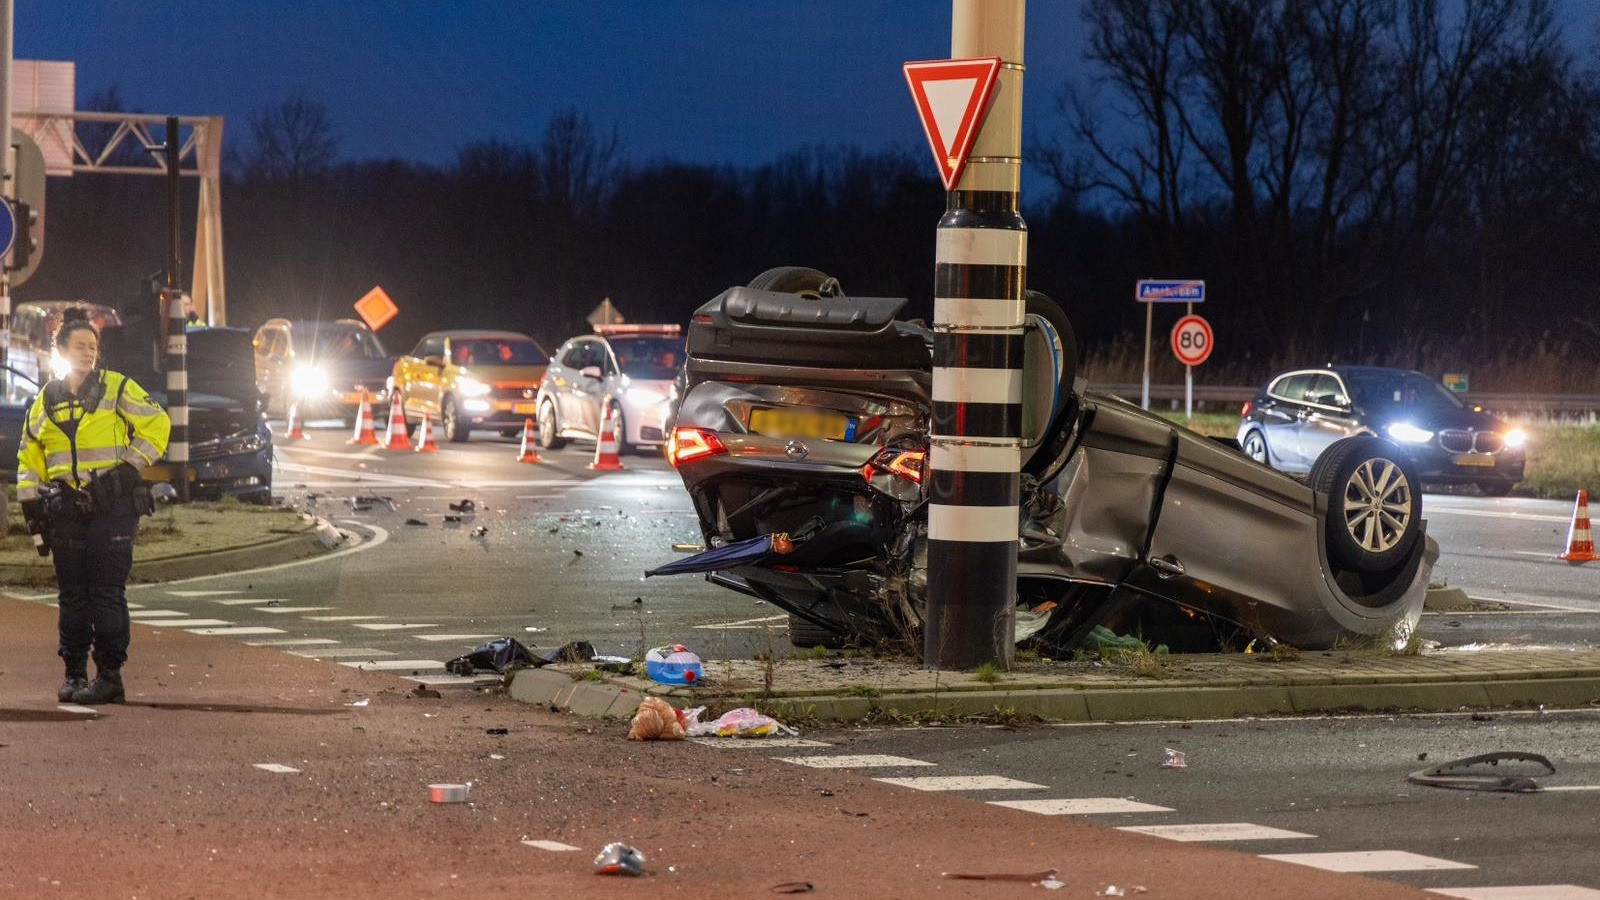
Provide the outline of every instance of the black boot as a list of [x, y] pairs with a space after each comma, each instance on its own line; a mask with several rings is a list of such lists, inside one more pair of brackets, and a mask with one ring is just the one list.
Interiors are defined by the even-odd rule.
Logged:
[[72, 700], [76, 703], [89, 705], [124, 702], [125, 694], [120, 669], [106, 668], [97, 670], [96, 678], [84, 687], [77, 690], [72, 694]]
[[72, 702], [75, 693], [88, 687], [87, 669], [84, 664], [75, 665], [68, 663], [66, 670], [65, 680], [58, 690], [58, 701], [62, 703]]

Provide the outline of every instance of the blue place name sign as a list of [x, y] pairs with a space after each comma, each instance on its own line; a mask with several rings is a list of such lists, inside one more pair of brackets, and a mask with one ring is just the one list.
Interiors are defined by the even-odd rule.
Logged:
[[1136, 284], [1136, 301], [1143, 303], [1173, 302], [1178, 303], [1196, 303], [1203, 302], [1205, 298], [1205, 282], [1201, 280], [1139, 280]]

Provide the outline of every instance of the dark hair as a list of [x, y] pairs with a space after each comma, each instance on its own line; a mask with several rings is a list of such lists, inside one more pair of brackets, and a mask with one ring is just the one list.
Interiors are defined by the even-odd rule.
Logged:
[[94, 334], [98, 341], [99, 331], [90, 320], [88, 311], [80, 307], [68, 307], [62, 311], [60, 324], [57, 329], [55, 336], [55, 342], [58, 347], [66, 347], [72, 332], [82, 330], [87, 330]]

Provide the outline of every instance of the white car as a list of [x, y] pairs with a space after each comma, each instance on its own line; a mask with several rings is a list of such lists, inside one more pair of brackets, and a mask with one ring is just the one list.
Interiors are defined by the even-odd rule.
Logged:
[[596, 334], [572, 337], [554, 353], [538, 393], [538, 424], [540, 444], [547, 449], [561, 448], [568, 439], [598, 440], [603, 423], [605, 405], [611, 402], [621, 417], [619, 453], [637, 447], [658, 447], [666, 441], [666, 426], [676, 394], [674, 383], [684, 359], [684, 338], [679, 325], [626, 325], [596, 325]]

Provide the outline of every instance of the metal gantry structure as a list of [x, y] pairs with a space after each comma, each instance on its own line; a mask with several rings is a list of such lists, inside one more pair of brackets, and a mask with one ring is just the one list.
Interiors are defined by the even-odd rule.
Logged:
[[[104, 174], [166, 176], [170, 173], [164, 132], [169, 116], [134, 113], [76, 111], [69, 113], [15, 113], [12, 123], [34, 139], [46, 155], [48, 175]], [[190, 293], [196, 308], [212, 326], [227, 324], [220, 187], [223, 116], [179, 116], [178, 175], [200, 179]], [[86, 141], [83, 132], [91, 128], [107, 133]]]

